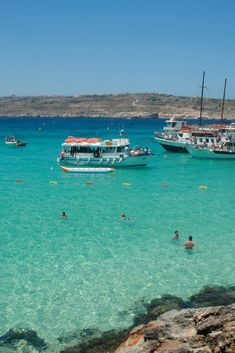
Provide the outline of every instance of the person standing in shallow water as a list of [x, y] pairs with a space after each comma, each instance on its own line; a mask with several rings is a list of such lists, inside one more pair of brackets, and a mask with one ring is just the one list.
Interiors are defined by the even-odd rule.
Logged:
[[189, 236], [188, 242], [187, 240], [183, 245], [185, 246], [185, 249], [191, 249], [195, 246], [195, 242], [193, 240], [192, 236]]
[[180, 236], [178, 231], [176, 229], [174, 236], [173, 235], [173, 240], [179, 240], [179, 238]]

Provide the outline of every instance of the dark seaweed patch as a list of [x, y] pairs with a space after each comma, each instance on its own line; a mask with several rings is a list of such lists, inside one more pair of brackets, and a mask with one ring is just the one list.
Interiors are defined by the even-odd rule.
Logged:
[[37, 334], [37, 332], [33, 330], [21, 329], [10, 329], [8, 332], [0, 337], [0, 344], [3, 345], [8, 345], [13, 346], [17, 344], [19, 340], [24, 340], [30, 345], [37, 349], [46, 349], [47, 345], [44, 340], [40, 338]]

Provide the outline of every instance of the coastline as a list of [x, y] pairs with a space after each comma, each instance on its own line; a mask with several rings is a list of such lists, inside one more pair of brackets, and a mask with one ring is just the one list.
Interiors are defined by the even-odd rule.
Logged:
[[[9, 96], [0, 98], [0, 119], [4, 117], [11, 117], [56, 118], [76, 118], [80, 117], [89, 118], [131, 118], [168, 118], [174, 115], [186, 119], [198, 119], [200, 114], [200, 97], [195, 96], [193, 97], [175, 96], [166, 94], [150, 93], [123, 93], [117, 94], [96, 95], [96, 94], [72, 96]], [[204, 98], [203, 105], [203, 119], [208, 120], [214, 119], [219, 120], [221, 115], [222, 99], [210, 98]], [[224, 114], [225, 120], [235, 120], [235, 100], [230, 99], [225, 101], [225, 105]]]
[[[162, 116], [155, 117], [151, 116], [122, 116], [121, 114], [118, 116], [95, 116], [97, 115], [91, 116], [92, 115], [87, 116], [83, 115], [84, 116], [72, 115], [36, 115], [38, 116], [32, 115], [8, 115], [0, 116], [0, 120], [5, 118], [10, 119], [30, 119], [32, 118], [36, 120], [45, 119], [72, 119], [70, 120], [77, 119], [108, 119], [113, 120], [117, 119], [130, 120], [147, 120], [154, 119], [162, 121], [169, 119], [173, 117], [174, 116], [170, 114]], [[185, 120], [198, 121], [200, 120], [198, 116], [183, 116], [175, 114], [176, 119]], [[213, 117], [209, 118], [207, 117], [203, 117], [202, 119], [204, 123], [213, 121], [217, 122], [221, 121], [221, 117]], [[226, 123], [235, 120], [235, 116], [228, 116], [222, 120]]]
[[[128, 353], [149, 352], [149, 343], [156, 345], [156, 339], [158, 339], [158, 334], [159, 324], [162, 328], [162, 321], [167, 320], [166, 325], [161, 333], [161, 340], [157, 343], [160, 345], [169, 341], [175, 343], [175, 339], [174, 335], [178, 335], [177, 346], [179, 342], [183, 345], [192, 344], [191, 340], [194, 335], [186, 336], [178, 332], [182, 329], [182, 324], [185, 320], [185, 325], [190, 326], [190, 333], [192, 321], [200, 322], [200, 334], [203, 334], [201, 329], [205, 330], [205, 335], [216, 329], [220, 329], [220, 333], [224, 334], [222, 326], [226, 321], [234, 319], [235, 286], [208, 286], [191, 296], [186, 300], [173, 295], [164, 295], [149, 302], [141, 301], [142, 308], [139, 304], [137, 309], [133, 314], [133, 324], [128, 327], [102, 332], [97, 328], [91, 327], [81, 331], [70, 332], [58, 338], [56, 342], [51, 343], [45, 341], [43, 337], [39, 337], [36, 331], [30, 328], [11, 328], [4, 334], [0, 338], [0, 353], [12, 353], [16, 352], [23, 347], [24, 352], [31, 353], [113, 353], [117, 352], [122, 353], [126, 353], [126, 347], [128, 347]], [[194, 343], [198, 342], [199, 348], [203, 346], [202, 339], [198, 341], [197, 336]], [[208, 322], [201, 322], [201, 318], [207, 319], [210, 314], [212, 318]], [[171, 331], [172, 337], [169, 337], [169, 327], [174, 327]], [[161, 349], [161, 353], [169, 351]], [[217, 318], [220, 312], [222, 312], [221, 317]], [[234, 329], [230, 324], [232, 333]], [[228, 349], [222, 352], [230, 352]], [[230, 333], [230, 326], [227, 331]], [[178, 352], [181, 350], [177, 350], [173, 352]], [[198, 316], [198, 320], [194, 319]]]

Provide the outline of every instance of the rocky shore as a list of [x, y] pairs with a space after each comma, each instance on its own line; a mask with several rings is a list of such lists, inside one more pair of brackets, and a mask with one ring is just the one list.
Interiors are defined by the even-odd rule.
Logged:
[[101, 332], [97, 329], [91, 328], [76, 332], [71, 332], [63, 337], [59, 337], [53, 344], [47, 342], [31, 329], [10, 329], [7, 333], [0, 337], [0, 353], [122, 353], [235, 353], [235, 286], [229, 287], [215, 286], [217, 287], [208, 287], [186, 300], [171, 295], [167, 295], [142, 304], [142, 308], [138, 305], [131, 327], [123, 329]]
[[220, 353], [224, 352], [235, 353], [235, 304], [228, 306], [211, 307], [200, 309], [187, 309], [179, 311], [176, 310], [170, 311], [160, 316], [157, 321], [152, 321], [147, 324], [138, 326], [131, 331], [125, 340], [114, 353], [152, 353], [156, 352], [167, 353]]
[[[123, 94], [91, 95], [69, 96], [28, 96], [24, 97], [10, 96], [0, 98], [0, 117], [95, 117], [127, 117], [131, 118], [136, 117], [144, 118], [151, 117], [170, 117], [175, 114], [185, 118], [197, 119], [199, 117], [200, 101], [200, 97], [187, 97], [153, 93], [121, 93]], [[206, 119], [220, 119], [222, 104], [222, 100], [213, 98], [204, 98], [203, 105], [203, 117]], [[224, 114], [224, 119], [235, 119], [235, 100], [226, 100]]]

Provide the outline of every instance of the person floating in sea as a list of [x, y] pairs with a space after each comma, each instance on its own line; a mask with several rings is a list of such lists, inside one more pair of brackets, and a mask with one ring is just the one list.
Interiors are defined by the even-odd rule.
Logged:
[[185, 249], [191, 249], [195, 246], [195, 242], [193, 240], [192, 236], [189, 236], [188, 242], [187, 240], [183, 245], [185, 246]]
[[67, 219], [67, 216], [65, 212], [63, 211], [61, 215], [62, 220], [63, 219]]
[[176, 229], [174, 236], [173, 235], [173, 240], [179, 240], [180, 236], [178, 231]]
[[120, 218], [123, 220], [130, 220], [130, 218], [129, 218], [124, 214], [122, 214]]

